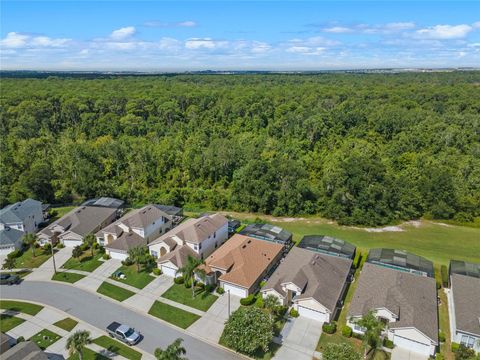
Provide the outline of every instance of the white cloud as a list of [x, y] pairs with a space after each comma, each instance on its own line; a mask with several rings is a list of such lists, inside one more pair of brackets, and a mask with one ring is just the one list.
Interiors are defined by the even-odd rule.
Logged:
[[178, 21], [177, 26], [182, 27], [193, 27], [197, 26], [197, 23], [193, 21], [182, 21], [184, 22], [179, 22]]
[[336, 26], [332, 27], [323, 29], [324, 32], [335, 33], [349, 33], [355, 31], [352, 29], [347, 27], [339, 26]]
[[117, 41], [123, 40], [130, 37], [135, 34], [136, 30], [134, 26], [127, 26], [129, 27], [124, 27], [113, 31], [110, 35], [110, 39]]
[[385, 25], [385, 29], [396, 30], [396, 31], [412, 29], [415, 28], [415, 23], [411, 22], [397, 22], [393, 23], [389, 23]]
[[196, 27], [198, 24], [194, 21], [190, 20], [175, 22], [166, 22], [158, 21], [152, 20], [154, 21], [147, 21], [143, 23], [143, 26], [156, 28], [156, 27], [160, 28], [177, 27]]
[[19, 48], [27, 46], [27, 42], [30, 37], [26, 35], [24, 35], [14, 32], [9, 32], [4, 39], [2, 39], [0, 43], [2, 47], [11, 48]]
[[372, 25], [368, 24], [359, 24], [351, 26], [334, 26], [321, 29], [323, 32], [340, 34], [345, 33], [354, 33], [377, 34], [389, 34], [411, 29], [415, 28], [415, 23], [411, 22], [392, 22], [394, 23], [380, 24], [376, 24]]
[[480, 29], [480, 21], [474, 23], [473, 22], [472, 27], [476, 29]]
[[190, 49], [213, 49], [221, 47], [224, 47], [228, 45], [228, 41], [217, 41], [210, 38], [191, 38], [185, 41], [185, 48]]
[[6, 35], [6, 37], [0, 41], [0, 46], [7, 48], [56, 48], [65, 46], [72, 40], [65, 38], [52, 38], [45, 36], [32, 36], [27, 34], [23, 34], [15, 32], [11, 32]]
[[466, 37], [468, 33], [472, 31], [474, 27], [464, 24], [459, 25], [438, 25], [426, 28], [420, 29], [415, 32], [415, 36], [419, 38], [430, 39], [439, 39], [443, 40], [454, 39], [458, 39]]

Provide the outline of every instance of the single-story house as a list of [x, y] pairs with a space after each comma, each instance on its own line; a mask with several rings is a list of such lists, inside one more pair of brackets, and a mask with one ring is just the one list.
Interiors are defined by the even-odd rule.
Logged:
[[282, 256], [284, 248], [283, 245], [248, 237], [243, 235], [236, 234], [217, 250], [209, 256], [199, 268], [204, 270], [207, 276], [207, 283], [212, 284], [217, 284], [226, 291], [233, 295], [244, 297], [255, 292], [258, 288], [260, 283], [271, 271], [278, 263]]
[[102, 228], [110, 224], [116, 219], [117, 213], [117, 208], [90, 206], [81, 206], [74, 209], [59, 219], [55, 221], [43, 229], [38, 234], [39, 242], [42, 246], [47, 243], [59, 241], [66, 246], [73, 247], [82, 244], [85, 236], [91, 233], [93, 234]]
[[116, 259], [125, 260], [128, 256], [128, 251], [132, 248], [140, 246], [147, 246], [149, 242], [168, 231], [174, 226], [173, 221], [173, 217], [161, 209], [158, 205], [151, 204], [138, 209], [136, 209], [126, 214], [121, 218], [96, 233], [97, 242], [105, 248], [107, 254]]
[[4, 360], [47, 360], [49, 359], [46, 353], [42, 351], [36, 343], [32, 341], [24, 341], [19, 343], [18, 343], [1, 354], [1, 359]]
[[438, 338], [437, 295], [435, 278], [414, 274], [409, 272], [370, 263], [365, 263], [361, 272], [357, 287], [352, 300], [347, 317], [347, 324], [358, 334], [363, 334], [364, 330], [355, 322], [371, 310], [382, 321], [386, 324], [386, 334], [389, 340], [393, 341], [394, 345], [420, 354], [424, 356], [435, 356]]
[[26, 233], [32, 233], [36, 232], [38, 227], [44, 220], [42, 209], [42, 203], [38, 201], [29, 198], [23, 201], [8, 205], [0, 210], [0, 230], [7, 228], [17, 229]]
[[462, 344], [467, 347], [473, 349], [477, 352], [480, 352], [480, 264], [464, 263], [467, 268], [467, 272], [471, 275], [466, 275], [453, 272], [450, 276], [450, 283], [451, 287], [449, 297], [450, 307], [451, 341], [457, 343]]
[[[190, 254], [195, 253], [197, 257], [203, 259], [224, 243], [228, 237], [227, 219], [222, 214], [214, 214], [195, 218], [188, 219], [176, 227], [149, 243], [149, 253], [157, 259], [158, 266], [164, 274], [174, 277], [182, 275], [177, 272], [182, 266], [178, 264], [185, 264]], [[173, 255], [168, 255], [174, 251], [178, 260], [176, 264], [171, 261]], [[189, 247], [188, 252], [186, 249], [180, 250], [181, 247]]]
[[12, 228], [6, 228], [0, 231], [0, 255], [7, 255], [13, 251], [21, 249], [23, 244], [23, 237], [25, 234], [25, 232]]
[[253, 238], [272, 242], [284, 245], [284, 251], [287, 252], [293, 245], [293, 240], [292, 242], [293, 234], [289, 232], [280, 227], [268, 224], [263, 224], [259, 223], [249, 225], [240, 231], [240, 234], [246, 236]]
[[292, 306], [302, 316], [324, 322], [329, 322], [333, 320], [338, 310], [342, 305], [341, 303], [345, 293], [352, 265], [351, 259], [319, 253], [305, 249], [293, 247], [263, 287], [261, 291], [264, 298], [270, 295], [275, 295], [283, 306]]
[[429, 277], [434, 277], [434, 268], [432, 262], [420, 256], [407, 252], [403, 250], [382, 248], [375, 249], [370, 249], [366, 262], [402, 271]]
[[337, 256], [353, 260], [355, 258], [356, 248], [355, 246], [341, 239], [334, 238], [329, 236], [321, 235], [307, 235], [303, 237], [298, 245], [298, 247], [321, 253], [327, 254], [328, 255]]

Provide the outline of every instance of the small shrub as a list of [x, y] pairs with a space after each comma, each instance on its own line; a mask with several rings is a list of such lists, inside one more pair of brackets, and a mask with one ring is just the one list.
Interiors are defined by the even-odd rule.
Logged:
[[346, 325], [345, 324], [342, 328], [342, 335], [345, 337], [350, 338], [352, 335], [352, 328]]
[[51, 251], [51, 245], [50, 243], [46, 243], [43, 247], [43, 251], [46, 253], [50, 253]]
[[274, 314], [278, 317], [283, 317], [286, 313], [288, 311], [288, 307], [286, 306], [276, 306], [274, 310]]
[[192, 286], [192, 281], [190, 280], [188, 281], [184, 281], [184, 284], [185, 288], [191, 288]]
[[175, 277], [174, 279], [174, 283], [177, 284], [182, 284], [184, 283], [184, 279], [181, 275], [180, 277]]
[[260, 294], [255, 301], [255, 306], [259, 308], [263, 308], [264, 307], [264, 303], [263, 298]]
[[63, 243], [59, 242], [58, 242], [56, 246], [57, 248], [61, 249], [65, 247], [65, 245]]
[[444, 343], [446, 340], [446, 336], [441, 330], [438, 335], [438, 338], [441, 343]]
[[21, 336], [16, 339], [16, 343], [20, 343], [25, 341], [25, 340], [23, 336]]
[[103, 257], [104, 260], [109, 260], [110, 259], [110, 255], [105, 253], [102, 257]]
[[202, 282], [197, 282], [196, 285], [198, 288], [203, 289], [205, 288], [205, 284]]
[[454, 352], [458, 351], [458, 350], [460, 346], [460, 344], [458, 343], [452, 342], [451, 345], [451, 351]]
[[360, 265], [361, 261], [361, 256], [362, 258], [360, 251], [357, 251], [355, 255], [355, 257], [353, 263], [353, 267], [357, 269]]
[[352, 337], [356, 339], [363, 340], [364, 336], [363, 335], [358, 333], [352, 332]]
[[264, 280], [260, 282], [259, 287], [262, 288], [266, 283], [266, 281]]
[[295, 317], [295, 318], [299, 316], [299, 315], [298, 311], [293, 308], [289, 311], [291, 312], [289, 313], [291, 317]]
[[161, 271], [159, 268], [154, 268], [152, 271], [154, 275], [158, 276], [161, 275], [162, 272]]
[[253, 304], [256, 300], [256, 298], [254, 294], [251, 294], [246, 297], [241, 299], [240, 300], [240, 304], [245, 306], [249, 306]]
[[22, 255], [22, 251], [20, 249], [16, 249], [18, 250], [15, 250], [7, 255], [7, 256], [9, 259], [16, 258], [20, 257]]
[[448, 287], [449, 281], [448, 271], [447, 266], [443, 265], [441, 267], [441, 276], [443, 287]]
[[443, 360], [445, 359], [443, 354], [439, 353], [437, 353], [435, 357], [436, 360]]
[[389, 340], [388, 338], [384, 338], [383, 342], [383, 346], [389, 349], [393, 349], [394, 347], [393, 341]]
[[129, 258], [131, 257], [127, 257], [126, 259], [122, 261], [122, 265], [126, 266], [130, 266], [133, 265], [133, 261]]
[[95, 249], [99, 249], [100, 247], [100, 245], [96, 242], [94, 243], [93, 244], [93, 248]]
[[82, 243], [84, 244], [80, 245], [80, 249], [83, 251], [85, 251], [89, 249], [90, 248], [88, 244], [86, 243]]
[[210, 293], [211, 292], [215, 289], [215, 286], [211, 284], [207, 284], [205, 287], [205, 291]]
[[217, 287], [216, 290], [217, 293], [221, 295], [225, 293], [223, 292], [225, 292], [223, 288], [219, 287]]
[[336, 323], [334, 322], [330, 322], [332, 323], [324, 323], [322, 327], [323, 331], [328, 334], [334, 334], [336, 331]]
[[98, 252], [102, 254], [105, 253], [106, 250], [105, 249], [103, 246], [99, 246], [98, 251]]

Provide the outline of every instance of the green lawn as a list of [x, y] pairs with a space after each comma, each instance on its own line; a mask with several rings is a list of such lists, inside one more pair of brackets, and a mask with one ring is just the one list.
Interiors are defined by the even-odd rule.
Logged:
[[[249, 357], [258, 360], [268, 360], [272, 359], [275, 355], [277, 351], [277, 350], [282, 346], [272, 341], [269, 345], [269, 349], [267, 352], [259, 351], [256, 352]], [[225, 344], [222, 337], [221, 337], [219, 341], [219, 344], [228, 348]]]
[[79, 280], [85, 277], [85, 275], [75, 273], [61, 272], [57, 272], [57, 273], [53, 275], [52, 280], [66, 282], [70, 283], [74, 283]]
[[122, 343], [107, 336], [101, 336], [93, 340], [93, 344], [94, 343], [104, 348], [108, 349], [108, 350], [124, 357], [131, 360], [137, 360], [141, 359], [142, 355], [141, 353]]
[[445, 334], [446, 338], [445, 343], [441, 343], [440, 347], [440, 351], [444, 356], [444, 360], [454, 360], [455, 357], [453, 352], [451, 351], [450, 328], [449, 321], [448, 304], [447, 297], [442, 288], [438, 292], [438, 296], [440, 297], [441, 303], [438, 307], [439, 319], [439, 326], [440, 330]]
[[71, 269], [80, 270], [84, 271], [91, 272], [98, 268], [102, 263], [99, 259], [104, 255], [97, 251], [94, 251], [94, 256], [92, 257], [90, 249], [84, 251], [78, 259], [71, 257], [62, 267], [66, 269]]
[[121, 302], [134, 295], [135, 293], [132, 292], [128, 290], [111, 284], [107, 282], [103, 282], [97, 290], [97, 292]]
[[44, 350], [57, 341], [62, 337], [55, 333], [54, 333], [47, 329], [43, 329], [43, 330], [31, 337], [30, 340], [35, 342], [42, 350]]
[[[109, 358], [93, 351], [87, 348], [84, 348], [83, 351], [83, 360], [109, 360]], [[71, 356], [66, 360], [79, 360], [79, 358], [78, 354], [76, 354]]]
[[140, 272], [137, 272], [137, 265], [132, 265], [130, 266], [122, 266], [115, 271], [117, 272], [119, 271], [125, 274], [126, 278], [123, 280], [112, 277], [111, 278], [116, 281], [124, 283], [137, 288], [142, 289], [152, 281], [154, 280], [154, 277], [150, 275], [144, 268], [141, 268]]
[[35, 315], [43, 309], [43, 306], [42, 306], [35, 304], [25, 302], [17, 301], [4, 300], [0, 300], [0, 308], [3, 309], [7, 309], [13, 311], [24, 313], [31, 315]]
[[203, 290], [196, 290], [196, 294], [195, 298], [192, 298], [192, 288], [187, 289], [182, 283], [181, 285], [173, 284], [162, 296], [162, 297], [203, 311], [207, 311], [210, 307], [218, 298], [218, 297], [214, 295]]
[[66, 206], [64, 207], [57, 207], [53, 208], [49, 211], [54, 212], [55, 212], [55, 215], [51, 216], [51, 217], [49, 220], [49, 224], [64, 216], [66, 214], [75, 208], [77, 206]]
[[170, 323], [182, 328], [185, 329], [188, 327], [200, 318], [200, 316], [161, 302], [156, 300], [149, 311], [149, 315], [150, 314]]
[[26, 320], [13, 316], [4, 314], [0, 314], [0, 332], [5, 333], [9, 331], [24, 322]]
[[41, 248], [35, 248], [35, 258], [33, 255], [31, 249], [26, 249], [20, 257], [16, 258], [16, 268], [36, 268], [41, 265], [51, 257], [51, 251], [45, 251]]
[[79, 322], [75, 320], [67, 317], [67, 318], [64, 319], [56, 322], [52, 325], [54, 325], [66, 331], [70, 332], [78, 323]]

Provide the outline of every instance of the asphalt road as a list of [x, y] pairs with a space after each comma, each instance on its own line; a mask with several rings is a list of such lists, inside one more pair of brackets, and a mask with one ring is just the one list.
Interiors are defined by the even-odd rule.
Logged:
[[24, 281], [18, 286], [0, 286], [0, 297], [14, 299], [37, 302], [49, 305], [72, 315], [98, 328], [103, 329], [113, 321], [127, 324], [140, 331], [144, 338], [137, 346], [143, 350], [152, 354], [157, 347], [165, 348], [177, 338], [183, 338], [183, 345], [187, 351], [186, 355], [189, 359], [210, 360], [239, 359], [243, 358], [231, 352], [204, 342], [185, 333], [146, 316], [131, 310], [119, 304], [112, 302], [94, 294], [72, 286], [46, 282]]

